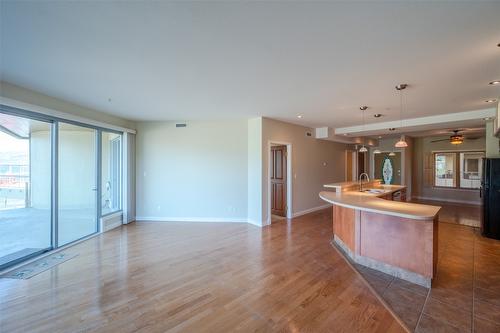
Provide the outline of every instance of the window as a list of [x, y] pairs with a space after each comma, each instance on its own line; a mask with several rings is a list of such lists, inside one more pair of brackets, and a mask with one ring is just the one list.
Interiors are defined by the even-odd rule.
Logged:
[[122, 155], [121, 134], [102, 131], [102, 194], [101, 205], [102, 215], [106, 215], [121, 210], [121, 205], [122, 178], [121, 176], [121, 161]]
[[435, 186], [442, 187], [456, 187], [456, 169], [455, 171], [456, 163], [456, 153], [435, 153]]
[[481, 179], [482, 173], [482, 166], [484, 155], [484, 153], [480, 152], [464, 152], [460, 154], [460, 164], [461, 168], [460, 179], [460, 187], [465, 188], [469, 188], [476, 189], [480, 188]]
[[479, 189], [482, 175], [482, 160], [485, 156], [484, 152], [447, 152], [445, 153], [434, 153], [434, 164], [434, 185], [437, 187], [459, 188], [472, 189]]

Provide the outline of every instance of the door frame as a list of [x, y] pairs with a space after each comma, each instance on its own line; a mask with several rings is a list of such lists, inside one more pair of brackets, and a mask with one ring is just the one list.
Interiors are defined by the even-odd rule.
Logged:
[[287, 188], [286, 199], [286, 218], [288, 219], [292, 218], [292, 200], [293, 196], [292, 179], [292, 143], [288, 142], [272, 140], [268, 140], [267, 147], [267, 154], [268, 160], [267, 171], [267, 217], [266, 226], [271, 224], [271, 171], [272, 166], [271, 153], [271, 149], [272, 145], [281, 145], [287, 147], [286, 169], [287, 175], [287, 180], [286, 184]]

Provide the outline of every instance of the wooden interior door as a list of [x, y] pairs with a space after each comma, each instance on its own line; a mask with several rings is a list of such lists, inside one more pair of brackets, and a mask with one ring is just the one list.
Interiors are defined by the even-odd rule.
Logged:
[[356, 180], [356, 171], [354, 170], [356, 158], [356, 152], [355, 152], [351, 150], [346, 150], [345, 153], [345, 181], [348, 182], [355, 180]]
[[287, 162], [286, 164], [287, 156], [287, 146], [271, 146], [271, 172], [270, 176], [271, 182], [271, 213], [275, 215], [286, 216], [287, 204], [286, 197], [287, 199]]

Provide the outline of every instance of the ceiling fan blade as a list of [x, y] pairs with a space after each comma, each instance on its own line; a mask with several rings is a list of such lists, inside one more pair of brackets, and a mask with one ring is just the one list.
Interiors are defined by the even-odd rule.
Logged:
[[440, 142], [446, 141], [450, 141], [450, 139], [443, 139], [439, 140], [436, 140], [430, 141], [431, 143]]

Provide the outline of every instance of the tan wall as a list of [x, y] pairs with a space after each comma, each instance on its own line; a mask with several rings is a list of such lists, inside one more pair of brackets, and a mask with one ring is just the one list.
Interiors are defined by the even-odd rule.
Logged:
[[414, 169], [413, 176], [413, 196], [426, 199], [430, 199], [475, 204], [480, 204], [479, 190], [436, 188], [432, 186], [424, 184], [424, 173], [423, 166], [425, 154], [440, 151], [464, 151], [469, 150], [484, 151], [486, 147], [486, 141], [484, 137], [476, 140], [465, 140], [463, 144], [456, 146], [450, 144], [446, 141], [435, 143], [429, 141], [448, 138], [446, 137], [426, 137], [424, 138], [414, 138], [414, 144], [413, 165]]
[[[262, 179], [263, 221], [268, 221], [269, 197], [268, 193], [269, 189], [269, 143], [274, 142], [280, 143], [285, 142], [292, 144], [292, 213], [296, 215], [326, 205], [318, 196], [320, 191], [324, 190], [323, 185], [327, 183], [343, 181], [345, 176], [345, 152], [347, 145], [324, 140], [314, 139], [314, 129], [264, 118], [262, 119]], [[313, 133], [312, 137], [305, 136], [307, 131]]]

